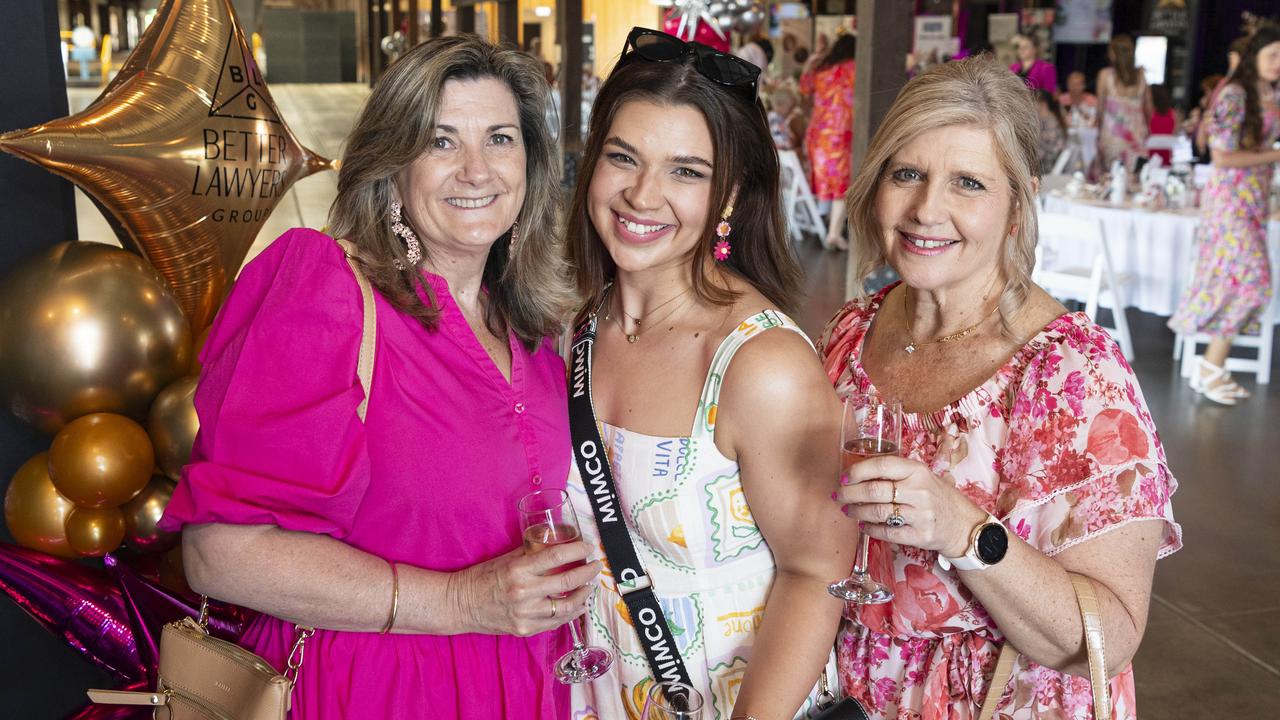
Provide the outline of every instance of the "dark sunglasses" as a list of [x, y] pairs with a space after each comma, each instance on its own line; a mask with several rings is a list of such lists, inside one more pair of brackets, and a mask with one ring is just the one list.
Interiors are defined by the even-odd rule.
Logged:
[[687, 42], [661, 31], [634, 26], [627, 38], [623, 53], [618, 64], [626, 64], [636, 57], [652, 62], [667, 63], [683, 63], [686, 57], [693, 56], [693, 65], [697, 72], [707, 79], [736, 91], [753, 106], [757, 100], [757, 88], [760, 69], [755, 65], [741, 58], [720, 51], [698, 42]]

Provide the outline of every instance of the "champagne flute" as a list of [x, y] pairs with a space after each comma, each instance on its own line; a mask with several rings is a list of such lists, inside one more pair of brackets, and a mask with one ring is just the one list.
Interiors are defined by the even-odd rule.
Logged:
[[[558, 489], [541, 489], [524, 496], [518, 502], [524, 546], [527, 553], [537, 553], [556, 545], [578, 541], [581, 536], [576, 514], [566, 491]], [[601, 677], [612, 666], [613, 656], [607, 649], [585, 645], [580, 637], [575, 617], [568, 622], [573, 641], [573, 648], [558, 660], [554, 668], [554, 674], [559, 681], [566, 684], [581, 683]], [[586, 561], [577, 561], [554, 569], [550, 574], [558, 574], [582, 565]], [[551, 596], [555, 599], [563, 599], [567, 594]]]
[[[898, 454], [901, 443], [901, 404], [895, 401], [886, 401], [873, 394], [851, 393], [844, 397], [841, 433], [841, 472], [846, 472], [855, 464], [872, 457]], [[895, 596], [890, 588], [872, 579], [868, 571], [869, 536], [862, 532], [851, 576], [829, 585], [828, 590], [834, 597], [860, 604], [879, 604], [887, 602]]]
[[695, 688], [680, 682], [664, 681], [653, 684], [648, 691], [641, 720], [696, 720], [701, 717], [703, 702], [702, 696]]

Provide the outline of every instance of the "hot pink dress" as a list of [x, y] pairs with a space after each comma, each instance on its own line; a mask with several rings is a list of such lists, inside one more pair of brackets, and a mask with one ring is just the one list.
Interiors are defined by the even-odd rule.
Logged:
[[[511, 382], [506, 381], [470, 329], [441, 277], [426, 275], [443, 308], [439, 328], [430, 332], [377, 296], [376, 362], [365, 423], [355, 413], [364, 394], [355, 372], [362, 325], [362, 300], [351, 270], [335, 240], [309, 229], [287, 231], [243, 270], [215, 322], [201, 357], [204, 368], [194, 401], [202, 425], [189, 463], [165, 514], [164, 525], [173, 529], [187, 523], [271, 524], [289, 530], [328, 535], [384, 559], [441, 571], [456, 571], [519, 547], [521, 539], [515, 507], [519, 497], [537, 487], [564, 487], [570, 460], [564, 365], [549, 341], [530, 354], [513, 336]], [[528, 638], [473, 634], [445, 636], [381, 634], [319, 630], [307, 645], [305, 662], [293, 699], [294, 720], [352, 718], [567, 718], [569, 693], [549, 674], [552, 664], [568, 647], [566, 628]], [[248, 629], [241, 643], [282, 669], [294, 636], [292, 625], [264, 614]]]
[[[1174, 522], [1170, 500], [1176, 486], [1138, 384], [1118, 347], [1107, 333], [1078, 312], [1059, 316], [1017, 351], [989, 380], [936, 413], [904, 413], [903, 450], [907, 456], [925, 463], [1026, 542], [1050, 557], [1135, 521], [1157, 519], [1163, 527], [1159, 558], [1181, 548], [1181, 528]], [[836, 644], [842, 690], [872, 708], [871, 716], [896, 720], [971, 720], [977, 717], [1004, 639], [998, 627], [954, 571], [939, 568], [936, 553], [872, 540], [868, 565], [872, 578], [892, 586], [896, 598], [884, 605], [850, 606]], [[1002, 720], [1093, 720], [1090, 680], [1041, 666], [1020, 655], [994, 714]], [[864, 339], [890, 286], [869, 302], [851, 302], [838, 313], [825, 332], [821, 349], [826, 373], [839, 391], [876, 392], [860, 361]], [[1136, 718], [1132, 665], [1110, 681], [1115, 720]]]

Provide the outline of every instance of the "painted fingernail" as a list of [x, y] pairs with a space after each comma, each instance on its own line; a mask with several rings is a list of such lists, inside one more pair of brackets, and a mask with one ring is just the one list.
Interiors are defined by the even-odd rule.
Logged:
[[837, 501], [837, 492], [833, 491], [831, 494], [831, 500], [835, 501], [836, 499]]
[[846, 504], [841, 506], [841, 511], [847, 516], [849, 515], [850, 509], [850, 504]]
[[847, 485], [851, 484], [850, 477], [846, 474], [842, 474], [840, 478], [840, 485]]
[[859, 520], [858, 525], [859, 530], [864, 530], [865, 528], [865, 522]]

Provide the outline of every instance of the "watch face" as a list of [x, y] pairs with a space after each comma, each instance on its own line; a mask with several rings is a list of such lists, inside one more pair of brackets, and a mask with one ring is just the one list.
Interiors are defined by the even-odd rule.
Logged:
[[982, 562], [988, 565], [993, 565], [1002, 560], [1006, 553], [1008, 546], [1007, 530], [1000, 523], [989, 523], [982, 528], [977, 539], [977, 553]]

